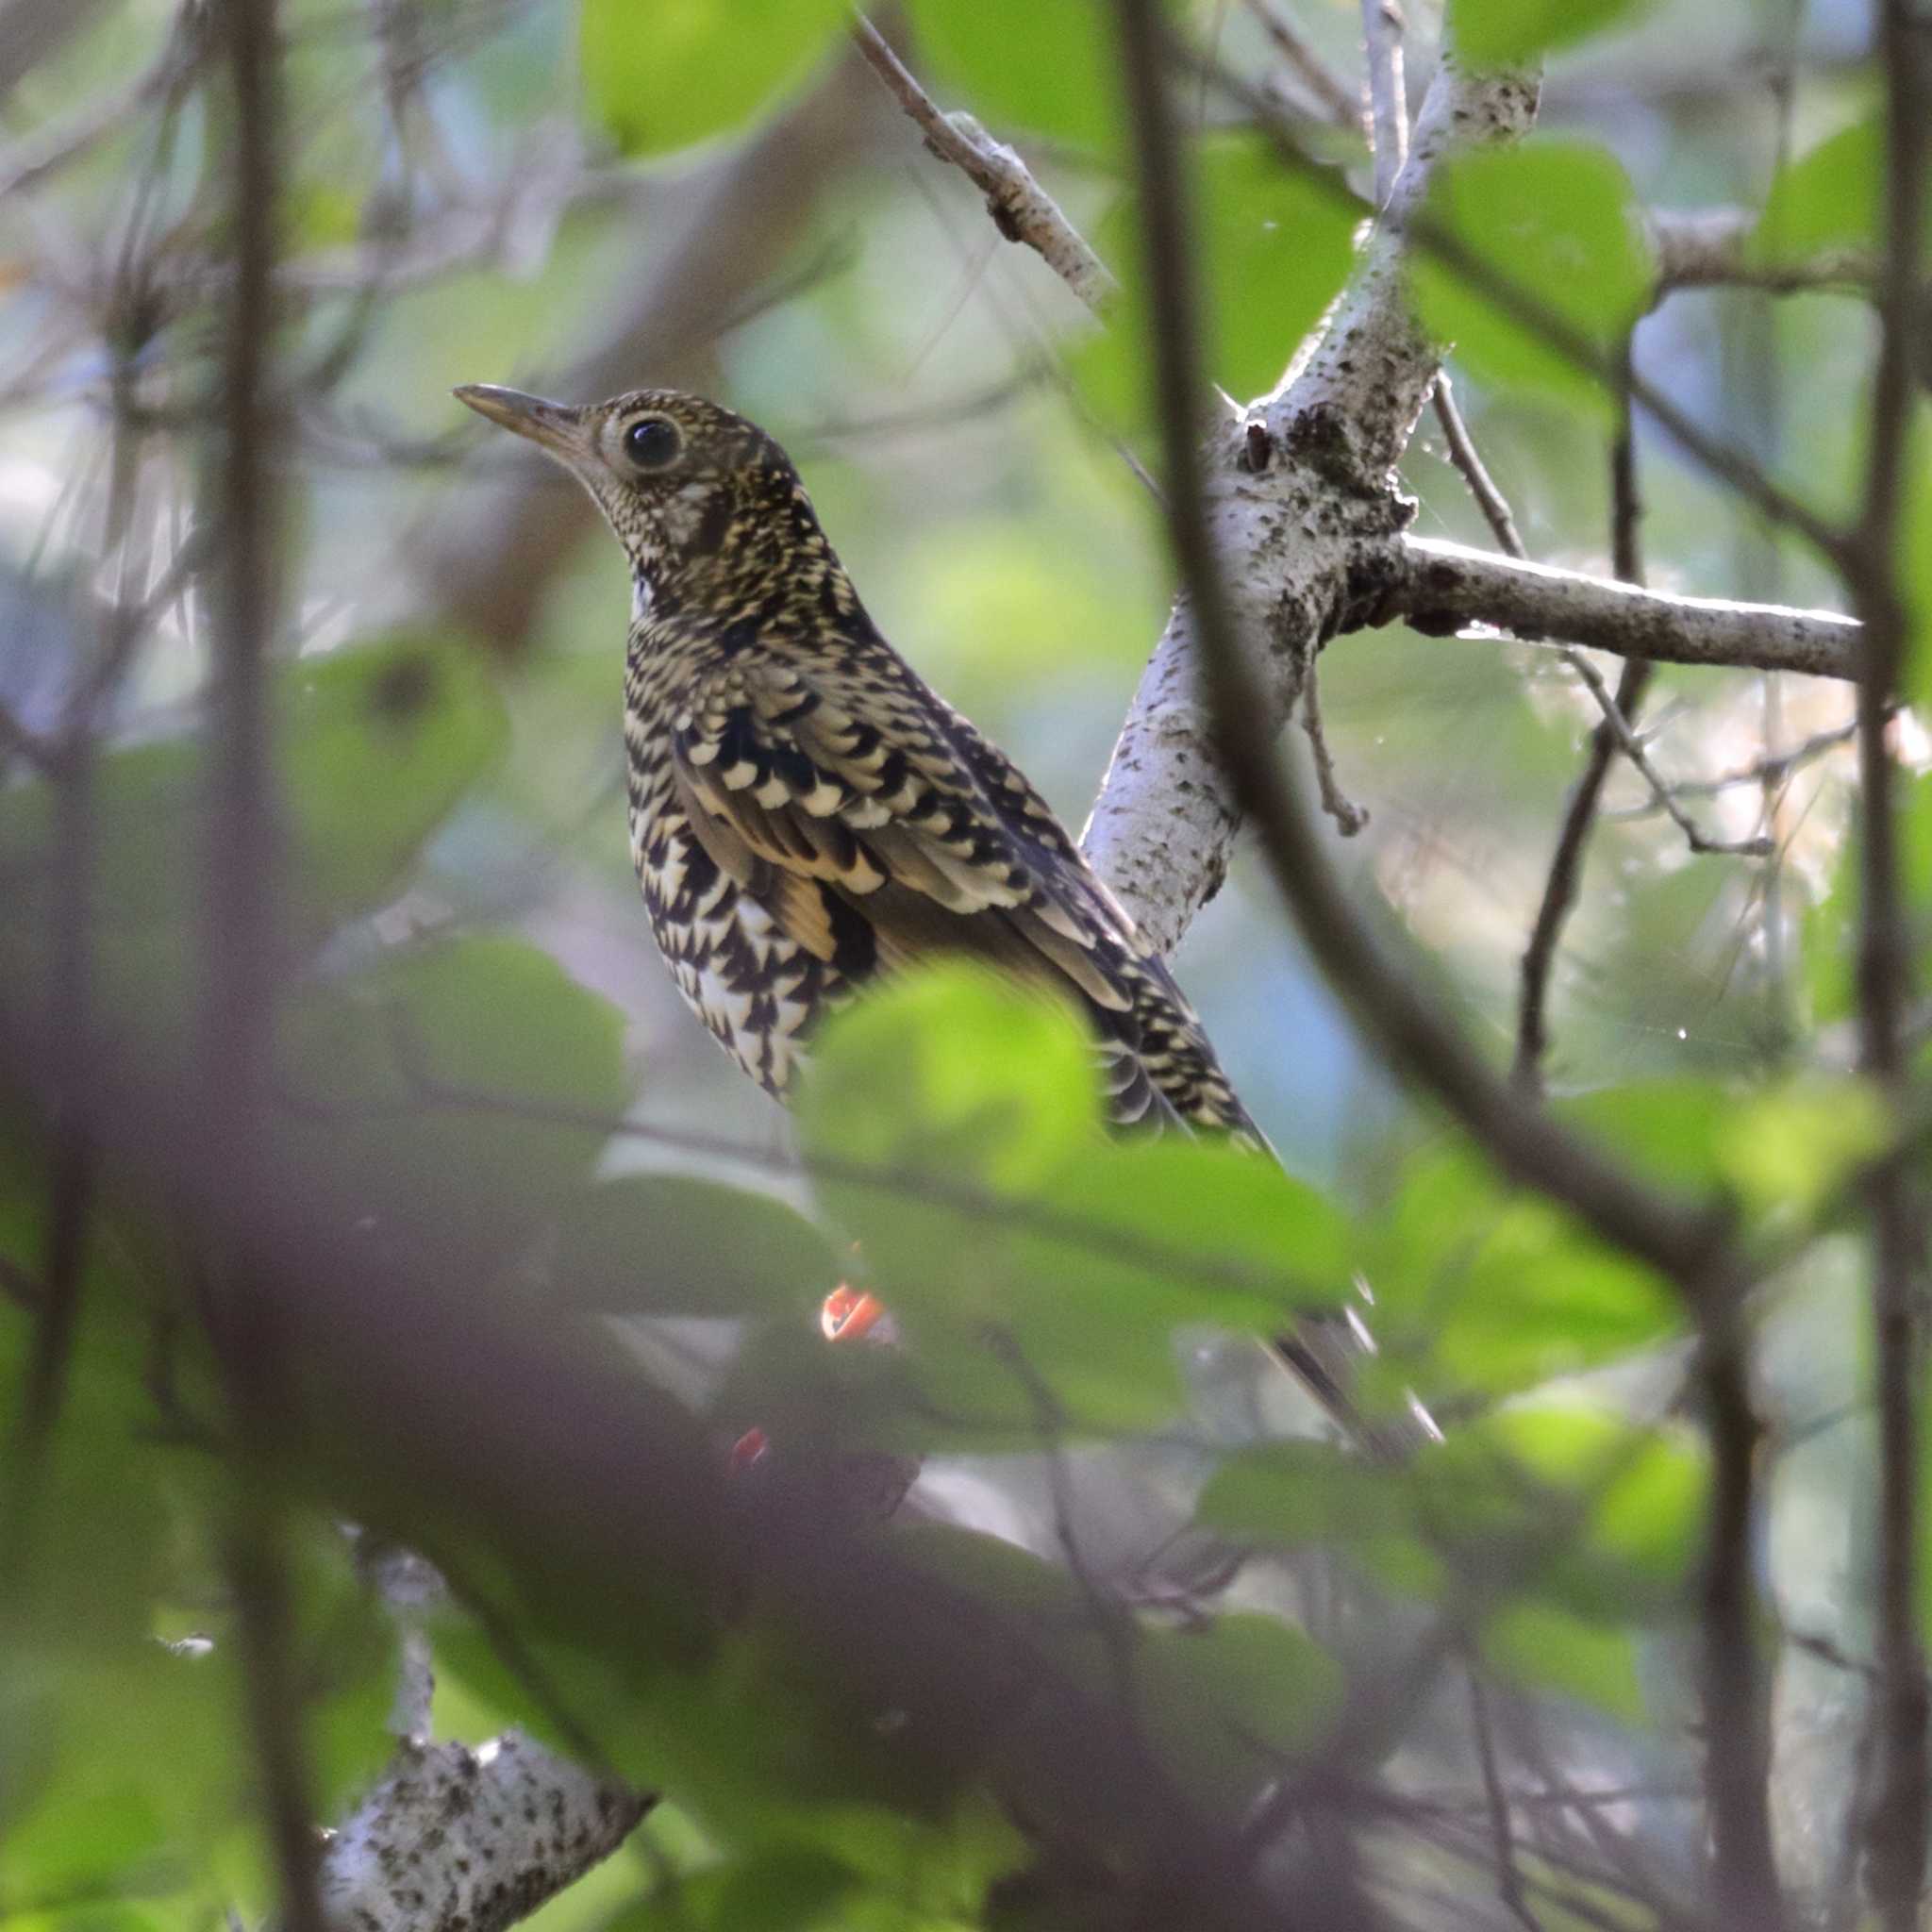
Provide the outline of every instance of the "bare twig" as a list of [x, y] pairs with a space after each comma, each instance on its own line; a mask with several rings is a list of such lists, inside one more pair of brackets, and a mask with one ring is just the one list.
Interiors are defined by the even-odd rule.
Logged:
[[1297, 75], [1331, 125], [1342, 131], [1360, 137], [1364, 120], [1360, 102], [1276, 0], [1247, 0], [1248, 8], [1279, 54]]
[[1492, 1840], [1498, 1895], [1505, 1907], [1530, 1932], [1542, 1932], [1541, 1924], [1527, 1903], [1516, 1857], [1508, 1797], [1501, 1778], [1479, 1665], [1472, 1659], [1467, 1672], [1472, 1722]]
[[[1856, 722], [1821, 730], [1781, 752], [1770, 752], [1734, 770], [1713, 777], [1675, 781], [1670, 790], [1677, 796], [1713, 797], [1739, 787], [1753, 786], [1774, 791], [1785, 785], [1797, 771], [1853, 741], [1858, 727]], [[1659, 808], [1653, 801], [1604, 815], [1615, 819], [1635, 819], [1652, 815]]]
[[1692, 210], [1652, 210], [1645, 219], [1657, 267], [1656, 300], [1684, 289], [1730, 286], [1757, 289], [1769, 293], [1793, 293], [1824, 289], [1871, 290], [1876, 278], [1876, 265], [1869, 252], [1836, 248], [1799, 258], [1783, 258], [1773, 249], [1752, 245], [1760, 229], [1760, 215], [1750, 209], [1722, 208]]
[[1391, 581], [1374, 616], [1377, 622], [1399, 614], [1424, 631], [1442, 635], [1473, 624], [1495, 626], [1533, 642], [1562, 641], [1653, 661], [1790, 672], [1851, 681], [1859, 675], [1859, 624], [1838, 613], [1663, 593], [1483, 552], [1440, 540], [1406, 537], [1394, 549]]
[[[274, 905], [267, 706], [276, 504], [268, 406], [277, 178], [278, 53], [275, 0], [231, 0], [223, 16], [233, 102], [233, 285], [224, 325], [222, 416], [215, 484], [223, 533], [220, 617], [208, 717], [212, 767], [200, 1058], [202, 1104], [216, 1161], [241, 1195], [258, 1191], [259, 1113], [272, 1029]], [[279, 1459], [287, 1408], [281, 1326], [241, 1244], [219, 1244], [206, 1303], [235, 1422], [237, 1457], [225, 1559], [237, 1620], [247, 1724], [260, 1776], [259, 1805], [280, 1883], [281, 1919], [291, 1932], [325, 1932], [317, 1887], [315, 1825], [303, 1745], [303, 1697], [293, 1656], [293, 1618], [284, 1556]]]
[[852, 35], [864, 58], [924, 134], [927, 146], [938, 158], [960, 169], [985, 195], [988, 208], [1002, 236], [1033, 248], [1091, 310], [1103, 314], [1120, 291], [1118, 281], [1037, 181], [1014, 148], [992, 139], [970, 114], [941, 111], [871, 22], [861, 14], [855, 19]]
[[1495, 483], [1474, 442], [1457, 404], [1448, 370], [1438, 372], [1432, 399], [1453, 465], [1462, 476], [1503, 552], [1522, 559], [1528, 556], [1507, 498]]

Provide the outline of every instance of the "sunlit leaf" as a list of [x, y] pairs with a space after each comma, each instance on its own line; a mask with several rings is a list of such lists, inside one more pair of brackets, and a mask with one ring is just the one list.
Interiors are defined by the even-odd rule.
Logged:
[[1774, 180], [1751, 242], [1754, 258], [1766, 261], [1795, 260], [1829, 248], [1877, 248], [1885, 168], [1883, 118], [1874, 113], [1852, 123], [1788, 161]]
[[740, 125], [807, 73], [831, 42], [846, 13], [835, 0], [655, 0], [646, 8], [628, 0], [581, 0], [580, 59], [590, 116], [626, 154], [659, 153], [686, 146]]
[[913, 0], [909, 8], [916, 30], [918, 54], [930, 61], [932, 87], [941, 94], [957, 88], [964, 98], [942, 100], [943, 107], [971, 108], [1003, 139], [1030, 131], [1110, 154], [1121, 146], [1121, 77], [1111, 18], [1100, 0], [1060, 0], [1043, 7], [1025, 0]]
[[1587, 1622], [1542, 1601], [1521, 1601], [1497, 1611], [1483, 1627], [1480, 1643], [1483, 1656], [1492, 1666], [1528, 1686], [1568, 1695], [1631, 1724], [1641, 1722], [1645, 1712], [1636, 1638], [1630, 1629]]
[[1609, 395], [1601, 378], [1560, 346], [1541, 319], [1573, 335], [1600, 365], [1607, 362], [1648, 301], [1653, 275], [1629, 180], [1607, 149], [1578, 142], [1540, 140], [1518, 146], [1474, 150], [1437, 169], [1426, 207], [1429, 221], [1473, 260], [1473, 270], [1444, 259], [1424, 244], [1417, 249], [1411, 275], [1416, 300], [1428, 330], [1450, 343], [1474, 372], [1499, 390], [1535, 392], [1575, 406], [1602, 408]]
[[[1208, 308], [1208, 367], [1219, 385], [1238, 397], [1266, 391], [1277, 381], [1293, 343], [1316, 324], [1338, 291], [1352, 263], [1355, 229], [1367, 211], [1353, 202], [1340, 172], [1317, 179], [1285, 165], [1266, 142], [1251, 137], [1217, 137], [1200, 144], [1195, 174], [1200, 216], [1196, 225]], [[1110, 216], [1100, 231], [1103, 250], [1118, 262], [1124, 282], [1123, 298], [1106, 328], [1091, 335], [1075, 352], [1073, 365], [1084, 393], [1108, 421], [1129, 429], [1146, 425], [1150, 409], [1152, 337], [1137, 208], [1130, 202]]]
[[1457, 53], [1473, 66], [1485, 67], [1528, 62], [1552, 48], [1574, 42], [1607, 29], [1648, 8], [1655, 0], [1453, 0], [1448, 25]]

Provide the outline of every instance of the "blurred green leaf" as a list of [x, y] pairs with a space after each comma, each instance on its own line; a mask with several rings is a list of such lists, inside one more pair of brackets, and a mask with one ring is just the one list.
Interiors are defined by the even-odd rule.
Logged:
[[1877, 248], [1885, 168], [1883, 118], [1875, 112], [1855, 122], [1787, 161], [1774, 179], [1751, 242], [1753, 258], [1764, 262], [1791, 261], [1832, 248]]
[[1634, 1424], [1601, 1403], [1574, 1397], [1547, 1396], [1507, 1406], [1428, 1449], [1415, 1473], [1425, 1528], [1470, 1584], [1484, 1592], [1536, 1596], [1580, 1619], [1607, 1623], [1662, 1615], [1683, 1607], [1703, 1529], [1707, 1486], [1707, 1458], [1689, 1431]]
[[[1099, 1134], [1094, 1048], [1073, 1013], [971, 968], [946, 967], [908, 975], [861, 1002], [830, 1027], [803, 1106], [808, 1150], [824, 1164], [823, 1193], [859, 1245], [869, 1282], [899, 1318], [916, 1379], [933, 1413], [959, 1428], [1045, 1431], [1143, 1428], [1174, 1414], [1183, 1396], [1174, 1331], [1190, 1323], [1274, 1336], [1307, 1307], [1332, 1306], [1349, 1291], [1351, 1232], [1337, 1209], [1269, 1161], [1224, 1143], [1172, 1136], [1110, 1142]], [[848, 1171], [854, 1161], [882, 1170], [877, 1183]]]
[[1474, 67], [1495, 67], [1531, 61], [1552, 48], [1569, 44], [1621, 24], [1625, 18], [1646, 9], [1653, 0], [1452, 0], [1448, 30], [1457, 53]]
[[570, 1307], [605, 1312], [729, 1316], [789, 1312], [802, 1319], [838, 1284], [842, 1271], [831, 1239], [804, 1216], [769, 1194], [682, 1176], [627, 1175], [582, 1190], [557, 1210], [560, 1244], [549, 1273], [556, 1297]]
[[929, 92], [959, 89], [965, 99], [941, 101], [945, 108], [969, 108], [986, 120], [996, 137], [1007, 139], [1030, 131], [1113, 156], [1122, 146], [1121, 78], [1109, 14], [1096, 0], [1061, 0], [1042, 7], [1028, 0], [912, 0], [909, 8], [917, 36], [917, 70], [930, 58]]
[[[1368, 211], [1354, 202], [1339, 171], [1323, 183], [1285, 166], [1267, 141], [1250, 136], [1214, 136], [1196, 149], [1197, 228], [1208, 312], [1208, 365], [1214, 379], [1234, 396], [1269, 391], [1279, 378], [1290, 347], [1314, 326], [1339, 291], [1352, 264], [1355, 227]], [[1080, 343], [1072, 359], [1084, 394], [1104, 419], [1124, 429], [1145, 429], [1150, 420], [1152, 333], [1137, 210], [1131, 202], [1109, 216], [1100, 232], [1103, 248], [1120, 266], [1124, 291], [1106, 327]]]
[[1640, 1723], [1645, 1714], [1635, 1634], [1628, 1629], [1587, 1622], [1542, 1601], [1523, 1601], [1507, 1605], [1486, 1621], [1480, 1639], [1481, 1653], [1491, 1665], [1527, 1687], [1557, 1691], [1592, 1706], [1625, 1723]]
[[1724, 1175], [1749, 1208], [1764, 1215], [1807, 1217], [1825, 1204], [1859, 1165], [1881, 1151], [1888, 1138], [1886, 1112], [1876, 1091], [1859, 1080], [1800, 1077], [1740, 1101], [1724, 1135], [1719, 1153]]
[[[1600, 358], [1610, 358], [1648, 302], [1653, 275], [1632, 188], [1617, 159], [1599, 145], [1539, 139], [1518, 146], [1481, 149], [1459, 156], [1435, 173], [1426, 212], [1507, 289], [1585, 338]], [[1514, 315], [1474, 279], [1441, 262], [1424, 245], [1410, 271], [1417, 306], [1430, 333], [1451, 343], [1474, 372], [1499, 391], [1528, 392], [1599, 411], [1608, 404], [1608, 387], [1548, 341], [1545, 333]]]
[[581, 0], [580, 59], [589, 115], [625, 154], [656, 154], [680, 148], [740, 125], [803, 75], [834, 38], [847, 11], [835, 0], [655, 0], [646, 8], [628, 0]]
[[1364, 1268], [1379, 1310], [1374, 1320], [1385, 1360], [1372, 1366], [1376, 1378], [1416, 1381], [1425, 1397], [1474, 1390], [1499, 1394], [1582, 1370], [1657, 1343], [1683, 1331], [1684, 1313], [1676, 1295], [1650, 1271], [1598, 1241], [1546, 1201], [1504, 1188], [1473, 1156], [1459, 1151], [1424, 1158], [1414, 1165], [1364, 1238]]
[[[348, 979], [315, 987], [285, 1012], [278, 1056], [278, 1152], [326, 1194], [333, 1194], [360, 1236], [441, 1265], [496, 1272], [564, 1191], [582, 1176], [607, 1138], [595, 1121], [619, 1114], [626, 1094], [620, 1014], [572, 979], [548, 954], [518, 941], [475, 937], [438, 941], [378, 962]], [[546, 1108], [582, 1110], [588, 1124], [547, 1117]]]
[[1403, 1489], [1388, 1471], [1328, 1443], [1285, 1440], [1245, 1450], [1224, 1460], [1205, 1487], [1196, 1504], [1195, 1522], [1237, 1540], [1269, 1549], [1289, 1550], [1313, 1544], [1355, 1544], [1406, 1532], [1413, 1513]]
[[[823, 1033], [798, 1109], [808, 1149], [836, 1163], [896, 1171], [902, 1183], [923, 1173], [958, 1183], [1012, 1189], [1041, 1178], [1098, 1130], [1100, 1088], [1094, 1050], [1071, 1008], [1045, 995], [1024, 991], [974, 965], [950, 961], [897, 975], [834, 1018]], [[893, 1191], [839, 1177], [826, 1190], [847, 1199]]]

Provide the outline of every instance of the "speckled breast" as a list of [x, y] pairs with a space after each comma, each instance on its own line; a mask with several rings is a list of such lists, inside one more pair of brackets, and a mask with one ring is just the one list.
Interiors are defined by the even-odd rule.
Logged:
[[693, 834], [687, 817], [672, 799], [668, 773], [641, 771], [633, 763], [629, 815], [632, 856], [655, 939], [681, 993], [695, 1015], [750, 1075], [781, 1099], [802, 1067], [811, 1027], [843, 990], [843, 976], [786, 936], [759, 903], [719, 867]]

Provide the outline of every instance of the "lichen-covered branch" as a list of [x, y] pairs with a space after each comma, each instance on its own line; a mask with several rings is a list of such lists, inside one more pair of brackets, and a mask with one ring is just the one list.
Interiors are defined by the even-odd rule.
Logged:
[[[1443, 156], [1524, 133], [1534, 114], [1535, 84], [1513, 72], [1474, 75], [1445, 58], [1427, 90], [1406, 164], [1324, 331], [1297, 357], [1274, 393], [1217, 425], [1208, 458], [1208, 518], [1241, 635], [1266, 654], [1258, 677], [1271, 724], [1279, 727], [1296, 703], [1312, 652], [1374, 594], [1357, 574], [1364, 554], [1385, 554], [1409, 514], [1388, 480], [1436, 375], [1439, 355], [1416, 326], [1403, 289], [1404, 230]], [[1221, 883], [1240, 815], [1213, 753], [1211, 726], [1201, 697], [1192, 616], [1186, 598], [1179, 600], [1141, 680], [1084, 837], [1089, 855], [1155, 945], [1170, 949]]]
[[1418, 629], [1441, 632], [1478, 624], [1511, 632], [1527, 641], [1600, 648], [1629, 658], [1737, 669], [1794, 672], [1848, 681], [1858, 676], [1860, 627], [1857, 620], [1833, 612], [1674, 594], [1505, 557], [1440, 540], [1405, 538], [1391, 547], [1377, 621], [1401, 615]]
[[922, 132], [930, 152], [963, 172], [982, 192], [996, 226], [1007, 239], [1033, 248], [1091, 310], [1103, 314], [1121, 291], [1117, 279], [1032, 175], [1015, 149], [993, 139], [969, 113], [941, 111], [872, 23], [861, 16], [854, 23], [853, 37], [863, 57]]
[[554, 1755], [514, 1730], [474, 1750], [453, 1741], [425, 1747], [405, 1741], [380, 1782], [327, 1843], [319, 1874], [323, 1906], [330, 1924], [362, 1932], [502, 1932], [608, 1856], [639, 1823], [649, 1801]]

